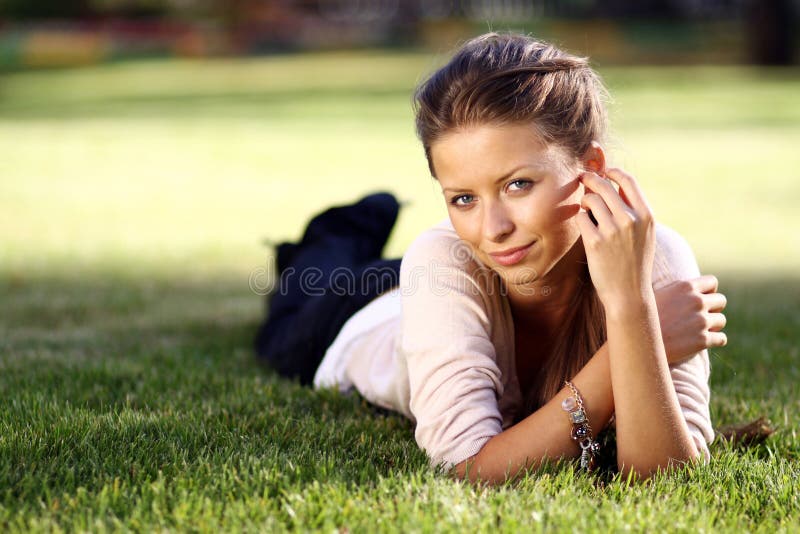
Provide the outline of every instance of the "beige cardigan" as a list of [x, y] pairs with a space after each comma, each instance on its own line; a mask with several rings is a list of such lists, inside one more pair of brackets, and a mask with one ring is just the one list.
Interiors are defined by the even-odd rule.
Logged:
[[[499, 281], [470, 251], [469, 247], [458, 238], [448, 219], [421, 234], [411, 245], [402, 260], [399, 288], [378, 297], [348, 320], [328, 350], [314, 378], [316, 387], [356, 388], [369, 402], [402, 413], [416, 423], [415, 438], [434, 464], [454, 465], [475, 455], [491, 437], [512, 425], [523, 402], [516, 374], [513, 321], [507, 298], [503, 295]], [[709, 362], [706, 350], [670, 369], [683, 414], [696, 444], [708, 459], [707, 443], [714, 437], [709, 414]], [[675, 280], [699, 276], [697, 264], [687, 242], [672, 229], [659, 225], [657, 229], [657, 246], [654, 288]]]

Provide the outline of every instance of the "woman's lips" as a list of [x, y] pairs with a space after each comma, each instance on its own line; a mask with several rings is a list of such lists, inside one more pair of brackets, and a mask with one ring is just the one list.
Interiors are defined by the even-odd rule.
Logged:
[[490, 253], [489, 254], [496, 262], [504, 266], [509, 266], [520, 262], [527, 254], [535, 241], [527, 245], [500, 252]]

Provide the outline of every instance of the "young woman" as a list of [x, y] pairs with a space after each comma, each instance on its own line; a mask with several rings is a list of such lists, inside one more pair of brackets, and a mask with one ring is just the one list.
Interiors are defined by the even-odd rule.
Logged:
[[526, 36], [489, 34], [471, 40], [415, 91], [416, 123], [432, 176], [440, 183], [449, 217], [414, 240], [401, 261], [379, 259], [399, 206], [388, 194], [372, 195], [353, 205], [333, 208], [312, 220], [302, 242], [278, 247], [281, 288], [271, 299], [270, 317], [258, 333], [257, 352], [280, 372], [323, 387], [355, 388], [370, 402], [403, 413], [415, 422], [415, 438], [432, 460], [471, 480], [500, 482], [548, 459], [581, 457], [581, 465], [591, 469], [598, 449], [597, 435], [604, 427], [615, 426], [617, 467], [645, 477], [664, 467], [709, 458], [707, 444], [714, 436], [709, 417], [708, 348], [725, 345], [725, 300], [713, 276], [700, 276], [690, 248], [677, 233], [657, 223], [635, 178], [608, 165], [602, 145], [606, 123], [603, 86], [586, 61]]

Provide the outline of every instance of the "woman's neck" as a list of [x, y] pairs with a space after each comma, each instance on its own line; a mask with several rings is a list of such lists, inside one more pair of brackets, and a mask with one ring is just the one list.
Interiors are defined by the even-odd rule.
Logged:
[[571, 307], [574, 305], [575, 299], [582, 285], [585, 281], [586, 259], [582, 242], [580, 238], [567, 253], [546, 276], [523, 288], [508, 287], [508, 296], [515, 324], [519, 326], [524, 325], [528, 328], [533, 328], [544, 333], [553, 332], [559, 328]]

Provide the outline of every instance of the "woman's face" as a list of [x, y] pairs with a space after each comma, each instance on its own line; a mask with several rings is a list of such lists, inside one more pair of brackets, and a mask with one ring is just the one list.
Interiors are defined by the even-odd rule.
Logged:
[[513, 286], [522, 286], [556, 273], [552, 270], [575, 244], [580, 235], [574, 216], [579, 211], [583, 188], [577, 179], [582, 169], [577, 161], [556, 145], [542, 143], [531, 124], [511, 124], [507, 125], [480, 125], [448, 133], [431, 145], [431, 155], [438, 180], [442, 188], [450, 218], [459, 237], [470, 245], [482, 262], [500, 274], [506, 283]]

